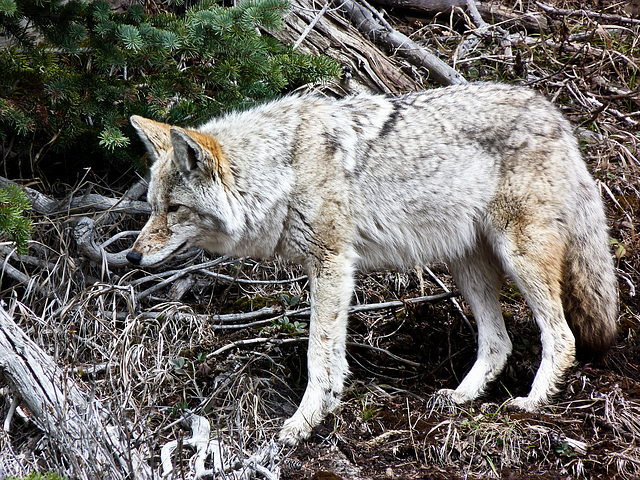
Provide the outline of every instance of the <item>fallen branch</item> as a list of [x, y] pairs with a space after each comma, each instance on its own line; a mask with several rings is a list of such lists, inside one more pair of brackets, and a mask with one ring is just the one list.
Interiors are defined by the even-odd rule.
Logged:
[[388, 57], [372, 42], [363, 35], [334, 8], [316, 8], [316, 4], [308, 0], [291, 0], [291, 13], [284, 18], [285, 28], [274, 30], [269, 33], [284, 43], [297, 44], [297, 52], [314, 55], [327, 55], [337, 60], [342, 66], [345, 74], [340, 83], [328, 86], [340, 95], [358, 92], [363, 90], [390, 93], [404, 92], [417, 89], [418, 83], [402, 69], [403, 64], [396, 59]]
[[22, 272], [8, 263], [9, 257], [4, 258], [0, 256], [0, 282], [5, 274], [6, 275], [17, 282], [17, 284], [22, 284], [26, 286], [30, 282], [30, 277], [26, 274]]
[[583, 9], [576, 10], [559, 8], [547, 4], [542, 2], [535, 2], [541, 9], [550, 14], [558, 16], [583, 16], [585, 17], [612, 23], [621, 23], [625, 24], [640, 25], [640, 19], [636, 19], [622, 16], [591, 11]]
[[205, 268], [217, 265], [223, 262], [227, 257], [222, 256], [216, 259], [202, 264], [194, 265], [182, 269], [173, 274], [169, 277], [155, 285], [138, 294], [137, 297], [138, 300], [145, 298], [160, 289], [170, 284], [176, 280], [192, 272], [201, 270]]
[[334, 0], [334, 4], [349, 16], [354, 25], [366, 36], [372, 41], [384, 45], [387, 50], [402, 56], [415, 66], [426, 68], [433, 80], [443, 85], [462, 84], [467, 83], [463, 76], [435, 55], [406, 36], [392, 28], [389, 24], [381, 20], [381, 15], [371, 7], [363, 0]]
[[353, 342], [346, 342], [347, 346], [361, 348], [384, 354], [397, 361], [417, 368], [422, 366], [422, 364], [404, 358], [396, 355], [387, 350], [382, 348], [364, 344]]
[[225, 352], [234, 348], [252, 345], [271, 344], [277, 346], [295, 343], [302, 343], [308, 341], [308, 337], [296, 337], [283, 339], [268, 337], [260, 337], [234, 341], [223, 346], [214, 351], [207, 354], [206, 359], [209, 360]]
[[35, 423], [41, 428], [72, 470], [73, 478], [89, 479], [100, 478], [118, 479], [125, 478], [149, 479], [153, 477], [152, 470], [143, 459], [142, 455], [128, 444], [130, 433], [123, 430], [122, 425], [115, 425], [109, 422], [111, 415], [100, 401], [86, 394], [38, 345], [25, 335], [4, 309], [0, 306], [0, 370], [4, 380], [15, 394], [20, 396], [32, 415]]
[[42, 215], [48, 215], [58, 210], [59, 202], [56, 200], [52, 199], [32, 188], [20, 185], [13, 181], [3, 177], [0, 177], [0, 189], [9, 185], [17, 186], [22, 189], [30, 200], [33, 211]]
[[202, 270], [202, 273], [216, 278], [221, 281], [229, 283], [235, 283], [249, 285], [280, 285], [294, 283], [307, 280], [309, 276], [303, 275], [289, 279], [279, 280], [256, 280], [252, 279], [238, 278], [206, 270]]
[[[226, 326], [232, 323], [254, 321], [266, 317], [275, 316], [267, 321], [275, 321], [280, 318], [286, 317], [297, 318], [309, 318], [312, 311], [310, 307], [301, 308], [296, 310], [285, 310], [279, 307], [264, 307], [255, 311], [220, 315], [198, 314], [187, 312], [171, 312], [166, 309], [159, 312], [145, 312], [142, 317], [154, 319], [171, 315], [185, 322], [195, 319], [212, 322], [209, 328], [223, 330], [257, 326], [256, 322], [244, 325]], [[393, 301], [369, 304], [353, 305], [349, 308], [349, 314], [392, 309], [403, 308], [410, 304], [435, 302], [455, 297], [461, 295], [456, 291], [449, 291], [433, 295]], [[127, 315], [123, 313], [116, 316], [123, 319]]]
[[460, 295], [460, 293], [456, 291], [448, 291], [438, 294], [411, 298], [401, 301], [393, 301], [370, 304], [356, 305], [349, 308], [349, 313], [361, 313], [361, 312], [387, 309], [402, 308], [409, 304], [413, 304], [435, 302], [455, 297]]
[[[308, 336], [301, 336], [299, 337], [286, 338], [260, 337], [250, 339], [238, 340], [225, 345], [208, 354], [206, 358], [208, 360], [232, 349], [238, 347], [250, 346], [264, 344], [268, 344], [276, 346], [299, 343], [304, 343], [308, 341]], [[423, 366], [420, 363], [412, 361], [396, 355], [385, 349], [369, 345], [353, 342], [346, 342], [348, 346], [366, 349], [384, 354], [397, 361], [415, 367]]]
[[[548, 30], [548, 25], [545, 16], [537, 12], [526, 12], [520, 13], [513, 11], [513, 9], [494, 2], [475, 2], [477, 10], [484, 20], [490, 23], [499, 23], [503, 28], [515, 24], [522, 25], [527, 31], [538, 32]], [[463, 9], [468, 7], [468, 0], [373, 0], [371, 3], [385, 7], [401, 8], [425, 14], [433, 15], [444, 12], [456, 7]]]
[[73, 233], [80, 253], [92, 261], [101, 264], [105, 264], [112, 268], [123, 267], [130, 264], [126, 258], [127, 251], [112, 253], [108, 252], [96, 243], [95, 234], [95, 221], [88, 217], [81, 217], [78, 221]]
[[[32, 188], [18, 184], [4, 177], [0, 177], [0, 188], [10, 185], [15, 185], [23, 190], [31, 202], [33, 212], [39, 215], [47, 216], [58, 214], [71, 215], [85, 213], [91, 211], [112, 211], [125, 212], [133, 214], [151, 214], [151, 209], [147, 202], [128, 199], [126, 195], [122, 198], [112, 198], [97, 194], [89, 194], [83, 195], [66, 200], [55, 200], [42, 193]], [[135, 193], [139, 193], [141, 188], [139, 184], [135, 184], [129, 192]]]

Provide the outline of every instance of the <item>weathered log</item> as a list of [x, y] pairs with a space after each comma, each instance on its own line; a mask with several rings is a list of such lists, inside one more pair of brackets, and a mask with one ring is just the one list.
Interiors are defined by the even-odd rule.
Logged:
[[99, 400], [88, 395], [34, 342], [23, 332], [4, 309], [0, 305], [0, 372], [4, 380], [14, 394], [20, 397], [30, 412], [35, 423], [41, 428], [58, 451], [72, 472], [60, 472], [66, 474], [71, 473], [74, 478], [89, 479], [101, 478], [116, 479], [126, 478], [145, 479], [153, 477], [152, 470], [143, 459], [141, 454], [129, 445], [130, 432], [125, 431], [124, 425], [118, 425], [111, 421], [112, 416]]
[[[323, 54], [335, 59], [341, 64], [346, 74], [340, 87], [343, 91], [338, 93], [353, 93], [364, 89], [377, 92], [394, 93], [410, 91], [420, 88], [417, 82], [404, 72], [404, 65], [396, 59], [390, 58], [373, 43], [366, 38], [335, 9], [315, 9], [314, 4], [306, 0], [291, 0], [291, 11], [284, 19], [285, 27], [270, 33], [281, 41], [291, 44], [298, 43], [297, 50], [302, 53], [315, 55]], [[308, 27], [315, 22], [312, 29]]]
[[344, 0], [334, 0], [335, 5], [345, 12], [361, 32], [374, 42], [384, 44], [386, 49], [404, 57], [413, 65], [426, 68], [429, 72], [429, 77], [438, 83], [443, 85], [462, 84], [467, 82], [463, 76], [434, 54], [425, 48], [417, 44], [405, 35], [392, 28], [385, 22], [380, 22], [380, 14], [374, 16], [373, 10], [364, 1]]

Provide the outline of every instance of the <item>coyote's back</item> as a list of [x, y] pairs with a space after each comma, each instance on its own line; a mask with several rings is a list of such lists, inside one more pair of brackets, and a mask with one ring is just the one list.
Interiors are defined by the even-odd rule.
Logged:
[[531, 90], [495, 84], [471, 84], [394, 97], [367, 94], [336, 101], [307, 95], [287, 97], [245, 112], [228, 115], [191, 131], [132, 116], [132, 121], [154, 160], [148, 197], [153, 213], [128, 256], [132, 263], [145, 266], [162, 262], [180, 250], [196, 244], [212, 252], [263, 257], [277, 254], [303, 264], [310, 277], [311, 303], [308, 360], [308, 386], [297, 411], [285, 424], [280, 438], [290, 444], [308, 436], [312, 428], [337, 404], [348, 369], [345, 353], [347, 312], [352, 293], [354, 268], [403, 267], [434, 261], [446, 261], [478, 324], [477, 362], [456, 389], [438, 392], [458, 404], [477, 398], [504, 367], [512, 347], [500, 310], [499, 292], [505, 273], [516, 283], [527, 302], [540, 329], [543, 349], [541, 363], [528, 396], [511, 399], [511, 405], [531, 411], [548, 401], [574, 359], [576, 346], [590, 353], [603, 352], [615, 339], [617, 308], [616, 284], [603, 205], [596, 185], [582, 159], [570, 125], [550, 103]]

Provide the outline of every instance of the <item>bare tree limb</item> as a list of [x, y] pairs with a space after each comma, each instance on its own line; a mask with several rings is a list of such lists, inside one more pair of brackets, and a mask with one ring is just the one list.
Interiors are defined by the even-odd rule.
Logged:
[[32, 188], [20, 185], [13, 181], [3, 177], [0, 177], [0, 188], [12, 185], [21, 187], [31, 202], [33, 210], [38, 214], [47, 215], [57, 211], [60, 203], [56, 200], [52, 199]]
[[638, 19], [616, 15], [590, 11], [583, 9], [575, 9], [577, 10], [558, 8], [539, 1], [536, 3], [541, 9], [550, 14], [560, 16], [583, 16], [597, 20], [602, 20], [608, 22], [621, 23], [625, 24], [640, 25], [640, 19]]
[[[227, 314], [220, 315], [198, 314], [180, 311], [145, 312], [143, 316], [147, 318], [155, 318], [173, 315], [186, 321], [191, 318], [197, 317], [202, 320], [210, 320], [211, 324], [209, 328], [216, 330], [223, 330], [249, 328], [269, 323], [283, 317], [300, 318], [309, 318], [311, 311], [310, 306], [293, 310], [283, 310], [281, 306], [276, 307], [264, 307], [258, 310], [250, 312]], [[401, 300], [369, 304], [354, 305], [349, 308], [349, 314], [403, 308], [411, 304], [435, 302], [447, 299], [452, 299], [459, 295], [459, 291], [448, 291], [433, 295], [412, 298], [401, 301]], [[273, 317], [266, 320], [258, 320], [266, 317]], [[240, 322], [252, 322], [244, 324], [237, 324]]]
[[[33, 211], [40, 215], [44, 215], [65, 214], [66, 215], [83, 213], [91, 211], [123, 211], [134, 214], [150, 214], [151, 210], [147, 202], [139, 201], [130, 199], [126, 195], [122, 198], [112, 198], [97, 194], [88, 194], [77, 197], [73, 197], [69, 200], [56, 200], [45, 195], [30, 187], [24, 186], [0, 176], [0, 188], [10, 185], [14, 185], [20, 187], [25, 193], [31, 202]], [[140, 191], [139, 181], [130, 190], [136, 193]]]
[[427, 68], [433, 80], [443, 85], [462, 84], [467, 83], [463, 76], [435, 55], [406, 36], [387, 25], [381, 25], [379, 13], [374, 16], [372, 7], [368, 6], [364, 0], [334, 0], [335, 4], [348, 15], [356, 27], [365, 35], [374, 42], [383, 44], [389, 50], [402, 56], [415, 66]]
[[99, 264], [105, 264], [112, 268], [117, 267], [123, 267], [130, 264], [126, 258], [127, 251], [123, 251], [116, 253], [110, 253], [96, 243], [95, 238], [95, 221], [88, 217], [83, 217], [79, 219], [74, 231], [74, 236], [80, 253], [84, 255], [91, 260]]
[[[528, 11], [521, 13], [516, 12], [512, 9], [495, 2], [474, 2], [477, 9], [482, 18], [489, 23], [499, 23], [504, 27], [515, 24], [522, 25], [527, 31], [538, 32], [547, 30], [548, 24], [546, 17], [538, 12], [534, 12]], [[412, 11], [431, 15], [443, 12], [456, 7], [463, 9], [468, 6], [468, 0], [373, 0], [372, 3], [379, 6], [400, 8]]]

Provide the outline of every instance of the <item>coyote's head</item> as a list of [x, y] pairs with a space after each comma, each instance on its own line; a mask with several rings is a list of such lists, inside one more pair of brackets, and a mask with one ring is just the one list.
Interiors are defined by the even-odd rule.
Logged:
[[229, 164], [218, 142], [210, 136], [199, 132], [165, 124], [134, 115], [130, 120], [148, 149], [152, 163], [148, 193], [148, 201], [151, 207], [151, 216], [127, 256], [128, 260], [134, 265], [149, 266], [164, 262], [180, 251], [190, 246], [199, 246], [208, 250], [222, 253], [227, 249], [224, 245], [234, 241], [236, 218], [233, 211], [231, 190], [235, 189]]

